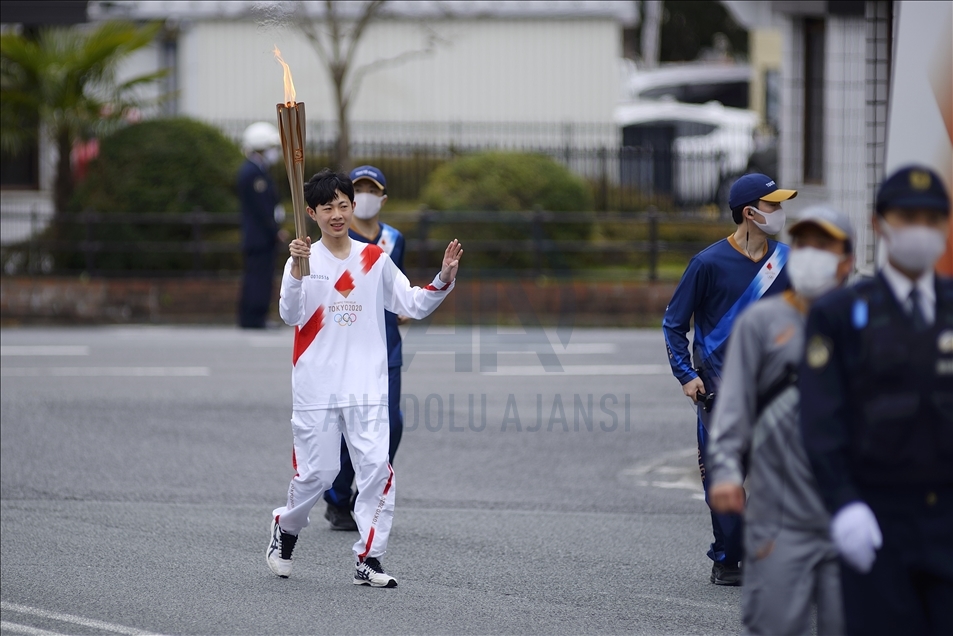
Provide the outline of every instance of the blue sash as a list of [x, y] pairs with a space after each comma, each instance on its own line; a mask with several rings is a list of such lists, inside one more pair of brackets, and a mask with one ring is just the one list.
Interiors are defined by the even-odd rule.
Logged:
[[774, 251], [739, 298], [723, 316], [711, 332], [700, 343], [705, 361], [727, 340], [736, 317], [750, 304], [760, 299], [777, 278], [786, 263], [789, 251], [789, 247], [778, 242]]

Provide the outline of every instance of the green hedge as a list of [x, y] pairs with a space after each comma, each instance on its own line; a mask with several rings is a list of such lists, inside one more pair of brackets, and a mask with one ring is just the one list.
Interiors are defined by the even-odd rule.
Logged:
[[[191, 119], [173, 118], [151, 120], [126, 127], [101, 140], [98, 157], [90, 164], [87, 176], [78, 186], [71, 208], [73, 212], [90, 211], [105, 213], [141, 213], [177, 215], [197, 211], [235, 215], [240, 209], [235, 186], [237, 172], [244, 158], [240, 149], [216, 128]], [[193, 266], [193, 256], [187, 253], [169, 253], [127, 252], [96, 255], [95, 269], [116, 270], [187, 270]], [[188, 225], [144, 224], [117, 224], [98, 226], [94, 239], [107, 242], [150, 241], [189, 241], [193, 231]], [[211, 269], [238, 269], [239, 254], [224, 253], [204, 256], [203, 267]], [[84, 269], [86, 260], [83, 254], [62, 253], [55, 255], [57, 269]], [[216, 231], [206, 230], [202, 239], [235, 242], [238, 233], [233, 227]], [[76, 238], [77, 229], [67, 215], [60, 227], [54, 227], [57, 238]]]
[[[543, 155], [511, 152], [487, 152], [460, 157], [436, 169], [431, 175], [422, 195], [424, 204], [434, 210], [467, 212], [480, 211], [505, 212], [525, 212], [537, 209], [555, 213], [566, 212], [588, 212], [592, 210], [592, 195], [586, 182], [552, 159]], [[533, 236], [530, 224], [514, 215], [513, 221], [501, 223], [456, 223], [438, 228], [433, 233], [434, 238], [490, 241], [499, 239], [528, 240]], [[471, 256], [470, 266], [499, 270], [531, 267], [534, 263], [534, 253], [500, 248]], [[558, 222], [545, 225], [545, 238], [556, 240], [587, 240], [592, 231], [592, 223]], [[560, 268], [562, 256], [553, 253], [544, 265]]]
[[567, 169], [545, 155], [522, 153], [488, 152], [461, 157], [438, 168], [432, 173], [423, 193], [423, 200], [431, 209], [466, 211], [480, 210], [493, 211], [526, 211], [538, 208], [549, 211], [586, 211], [592, 209], [592, 196], [586, 183]]

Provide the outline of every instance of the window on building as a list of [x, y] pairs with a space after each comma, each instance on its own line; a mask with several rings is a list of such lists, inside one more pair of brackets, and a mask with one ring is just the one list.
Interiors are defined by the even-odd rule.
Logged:
[[4, 150], [0, 152], [0, 189], [20, 190], [30, 189], [34, 190], [39, 188], [39, 165], [38, 148], [36, 143], [30, 143], [21, 151], [15, 155]]
[[804, 133], [803, 146], [803, 183], [824, 183], [824, 104], [825, 26], [823, 20], [807, 19], [804, 24], [804, 88], [803, 129]]

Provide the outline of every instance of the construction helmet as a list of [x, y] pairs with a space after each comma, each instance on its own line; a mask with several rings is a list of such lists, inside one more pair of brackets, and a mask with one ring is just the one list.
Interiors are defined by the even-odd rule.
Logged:
[[242, 138], [242, 145], [245, 152], [256, 151], [262, 151], [274, 147], [280, 146], [280, 136], [276, 127], [270, 123], [264, 122], [256, 122], [247, 127], [244, 132]]

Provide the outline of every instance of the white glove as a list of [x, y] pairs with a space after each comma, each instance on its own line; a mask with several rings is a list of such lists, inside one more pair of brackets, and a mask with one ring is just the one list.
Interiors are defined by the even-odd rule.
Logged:
[[882, 535], [874, 513], [867, 504], [857, 501], [842, 507], [834, 516], [831, 523], [831, 536], [836, 548], [844, 560], [856, 570], [862, 573], [870, 572], [876, 557], [875, 551], [882, 546]]

